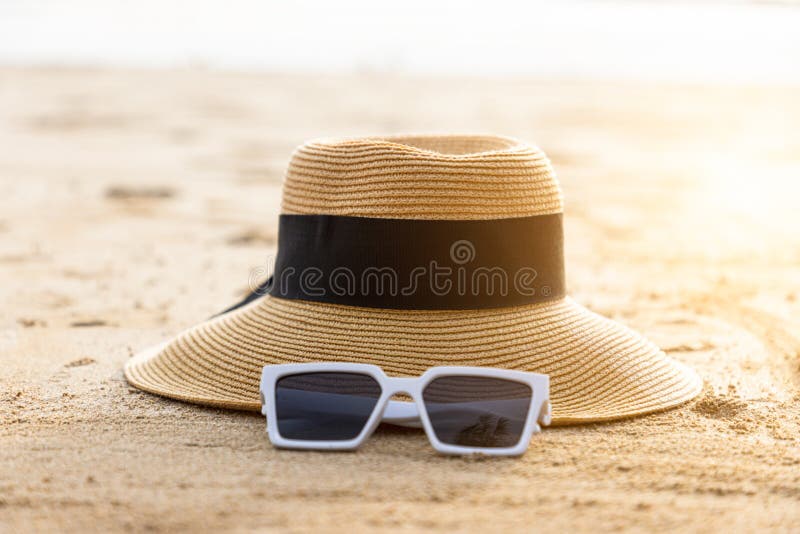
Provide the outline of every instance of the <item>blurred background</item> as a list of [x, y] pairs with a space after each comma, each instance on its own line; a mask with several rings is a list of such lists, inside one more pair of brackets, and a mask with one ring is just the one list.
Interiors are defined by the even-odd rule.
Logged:
[[293, 72], [373, 72], [481, 75], [523, 75], [698, 82], [793, 83], [800, 81], [800, 8], [791, 2], [707, 2], [589, 1], [545, 2], [510, 0], [483, 2], [409, 0], [391, 4], [353, 0], [281, 2], [252, 0], [204, 1], [197, 2], [145, 0], [136, 2], [89, 0], [6, 0], [0, 4], [0, 60], [15, 64], [132, 66], [141, 67], [205, 67]]
[[[264, 263], [255, 253], [274, 245], [272, 222], [278, 212], [282, 174], [293, 148], [308, 138], [405, 132], [486, 132], [514, 136], [540, 145], [552, 158], [566, 192], [568, 227], [589, 238], [585, 250], [577, 240], [570, 250], [592, 263], [599, 246], [613, 247], [616, 239], [642, 239], [641, 256], [657, 265], [693, 257], [715, 266], [754, 257], [770, 263], [790, 258], [798, 224], [794, 199], [800, 191], [800, 4], [791, 2], [499, 1], [312, 2], [228, 1], [6, 0], [0, 2], [0, 142], [0, 180], [8, 219], [31, 217], [31, 202], [51, 206], [49, 217], [64, 222], [55, 232], [41, 227], [39, 233], [59, 236], [97, 211], [120, 225], [116, 232], [131, 232], [130, 210], [145, 210], [179, 235], [190, 231], [196, 238], [224, 231], [239, 253], [228, 251], [229, 267]], [[11, 258], [44, 251], [62, 240], [31, 238], [4, 240], [1, 246]], [[37, 232], [7, 221], [7, 232]], [[583, 287], [578, 273], [573, 280], [578, 291]], [[85, 248], [77, 243], [63, 254]]]
[[506, 75], [692, 82], [768, 84], [800, 82], [800, 8], [796, 2], [732, 2], [583, 1], [551, 2], [501, 0], [492, 2], [407, 0], [390, 4], [355, 0], [278, 2], [253, 0], [201, 1], [4, 0], [0, 5], [0, 61], [11, 64], [149, 67], [200, 67], [295, 72], [339, 73], [372, 72], [489, 76]]
[[[693, 274], [674, 279], [676, 264], [728, 281], [734, 270], [753, 271], [742, 259], [759, 259], [768, 267], [792, 260], [799, 222], [794, 201], [800, 191], [800, 4], [791, 2], [499, 1], [312, 2], [228, 1], [6, 0], [0, 2], [0, 182], [7, 239], [0, 241], [0, 254], [13, 258], [53, 256], [81, 272], [87, 244], [104, 244], [91, 254], [111, 256], [100, 264], [157, 256], [152, 232], [162, 232], [164, 270], [147, 301], [190, 280], [210, 278], [209, 313], [247, 286], [249, 275], [272, 249], [283, 171], [293, 148], [308, 138], [405, 132], [483, 132], [515, 136], [541, 146], [553, 160], [567, 198], [567, 229], [582, 238], [572, 240], [567, 252], [595, 269], [570, 276], [574, 292], [593, 287], [606, 264], [598, 259], [637, 239], [636, 256], [669, 274], [668, 284], [708, 285]], [[219, 273], [197, 272], [197, 265], [175, 265], [174, 247], [185, 247], [188, 258], [199, 244], [222, 247], [204, 266]], [[38, 298], [17, 291], [8, 297], [24, 307]], [[195, 304], [176, 298], [170, 302], [193, 317]], [[121, 233], [129, 235], [129, 243], [108, 243]], [[221, 282], [236, 270], [236, 288]], [[736, 288], [753, 281], [744, 273]], [[29, 263], [16, 262], [14, 269], [29, 270]], [[32, 215], [47, 205], [47, 218]]]

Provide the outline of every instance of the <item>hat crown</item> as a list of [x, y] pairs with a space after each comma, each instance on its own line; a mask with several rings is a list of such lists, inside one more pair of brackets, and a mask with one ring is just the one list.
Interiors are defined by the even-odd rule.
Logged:
[[563, 212], [563, 199], [556, 175], [546, 155], [538, 148], [510, 138], [496, 136], [449, 135], [445, 136], [400, 136], [352, 139], [325, 139], [308, 142], [294, 151], [285, 178], [281, 212], [288, 214], [322, 214], [385, 218], [466, 220], [523, 217]]

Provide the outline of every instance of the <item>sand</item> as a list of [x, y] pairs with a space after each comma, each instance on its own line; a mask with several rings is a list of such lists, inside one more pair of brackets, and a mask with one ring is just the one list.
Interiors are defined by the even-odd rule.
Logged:
[[[353, 530], [564, 530], [797, 531], [800, 527], [800, 189], [800, 103], [796, 88], [668, 86], [564, 81], [395, 78], [373, 74], [344, 77], [258, 75], [196, 71], [121, 71], [0, 68], [0, 531]], [[549, 429], [534, 439], [527, 454], [520, 459], [480, 460], [438, 457], [419, 431], [385, 427], [358, 453], [323, 454], [273, 450], [258, 415], [197, 407], [139, 392], [125, 382], [120, 368], [134, 352], [163, 340], [234, 302], [274, 251], [281, 175], [292, 148], [308, 137], [407, 131], [458, 131], [508, 134], [539, 144], [552, 156], [566, 195], [566, 249], [570, 294], [591, 308], [641, 330], [674, 357], [695, 367], [706, 383], [702, 398], [679, 409], [623, 422]]]

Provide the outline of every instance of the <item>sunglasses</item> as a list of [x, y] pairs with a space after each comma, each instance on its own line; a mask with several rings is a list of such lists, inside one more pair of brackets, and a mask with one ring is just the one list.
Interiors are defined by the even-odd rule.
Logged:
[[[373, 365], [350, 363], [274, 364], [263, 368], [260, 388], [263, 414], [267, 419], [268, 437], [276, 447], [297, 449], [350, 450], [358, 448], [373, 432], [381, 421], [408, 426], [422, 426], [434, 448], [442, 454], [521, 455], [527, 448], [532, 434], [550, 423], [549, 380], [547, 375], [518, 371], [479, 367], [433, 367], [417, 378], [388, 377], [381, 368]], [[396, 394], [410, 395], [414, 403], [390, 400]]]

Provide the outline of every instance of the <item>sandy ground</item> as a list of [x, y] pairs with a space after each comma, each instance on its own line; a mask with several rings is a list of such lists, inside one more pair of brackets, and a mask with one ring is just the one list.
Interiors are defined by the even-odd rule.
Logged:
[[[344, 78], [177, 72], [127, 72], [0, 69], [0, 531], [233, 529], [238, 530], [575, 530], [796, 531], [800, 530], [800, 258], [800, 101], [797, 89], [625, 85], [608, 83], [403, 79], [368, 75]], [[674, 411], [618, 423], [550, 429], [537, 438], [523, 459], [483, 461], [436, 456], [421, 432], [383, 427], [359, 453], [323, 454], [272, 450], [258, 416], [197, 407], [144, 394], [126, 385], [120, 368], [134, 352], [164, 339], [230, 304], [246, 290], [250, 273], [262, 266], [274, 248], [282, 170], [293, 147], [308, 137], [407, 131], [459, 131], [509, 134], [539, 144], [552, 156], [565, 190], [568, 273], [571, 294], [586, 305], [643, 331], [673, 356], [696, 367], [707, 385], [701, 399]]]

